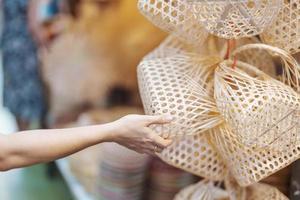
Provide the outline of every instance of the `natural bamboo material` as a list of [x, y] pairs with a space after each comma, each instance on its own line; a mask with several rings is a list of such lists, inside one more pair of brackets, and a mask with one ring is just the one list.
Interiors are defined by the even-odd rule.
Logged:
[[279, 152], [266, 149], [256, 149], [252, 147], [248, 147], [241, 143], [239, 139], [228, 124], [225, 123], [211, 130], [212, 134], [211, 140], [216, 147], [218, 151], [222, 157], [225, 161], [228, 168], [231, 172], [234, 177], [241, 186], [248, 186], [257, 182], [267, 177], [292, 163], [294, 161], [300, 158], [300, 145], [292, 145], [288, 151]]
[[191, 44], [202, 44], [205, 40], [208, 34], [202, 26], [198, 23], [190, 9], [190, 5], [186, 1], [178, 0], [174, 0], [170, 1], [166, 0], [138, 0], [138, 7], [142, 14], [147, 18], [154, 24], [164, 30], [182, 39]]
[[280, 11], [279, 14], [267, 31], [263, 32], [261, 35], [262, 40], [266, 43], [271, 45], [279, 47], [287, 51], [292, 54], [300, 52], [300, 14], [299, 16], [300, 8], [300, 4], [299, 0], [285, 0], [284, 5]]
[[163, 58], [167, 57], [171, 57], [177, 54], [183, 54], [197, 52], [197, 49], [193, 46], [185, 43], [181, 40], [176, 37], [177, 36], [170, 35], [156, 48], [144, 57], [143, 60], [150, 60]]
[[[297, 132], [299, 128], [297, 120], [300, 103], [300, 97], [289, 85], [299, 92], [299, 67], [295, 59], [284, 51], [280, 49], [266, 45], [260, 44], [249, 44], [237, 48], [231, 56], [236, 58], [236, 54], [242, 54], [246, 51], [258, 49], [268, 52], [276, 53], [283, 61], [283, 73], [280, 79], [288, 85], [286, 85], [272, 78], [255, 67], [242, 62], [237, 62], [232, 59], [221, 63], [215, 74], [215, 96], [218, 107], [225, 120], [233, 129], [243, 144], [250, 146], [268, 148], [272, 147], [280, 151], [291, 146], [294, 142], [299, 140], [299, 135]], [[265, 66], [265, 71], [271, 71], [267, 69], [275, 66]]]
[[[276, 66], [274, 61], [274, 57], [265, 49], [261, 48], [261, 43], [256, 37], [252, 37], [250, 38], [243, 38], [236, 41], [236, 45], [237, 49], [233, 50], [232, 59], [236, 59], [240, 61], [244, 62], [256, 67], [264, 72], [274, 78], [276, 78], [277, 74], [276, 73]], [[249, 47], [254, 46], [253, 49]], [[243, 47], [246, 45], [247, 48]]]
[[224, 56], [225, 46], [225, 40], [216, 37], [211, 35], [204, 41], [203, 45], [192, 45], [187, 43], [175, 36], [171, 35], [170, 35], [155, 49], [147, 55], [144, 58], [144, 60], [160, 58], [163, 58], [176, 55], [177, 54], [184, 54], [188, 53], [199, 54], [199, 57], [215, 56], [219, 56], [221, 60]]
[[230, 39], [237, 39], [243, 37], [250, 37], [262, 33], [273, 21], [279, 12], [282, 5], [282, 0], [247, 0], [239, 1], [231, 0], [227, 1], [195, 0], [189, 0], [188, 2], [192, 5], [193, 11], [196, 17], [199, 21], [206, 29], [210, 33], [223, 38]]
[[[220, 64], [215, 73], [215, 96], [218, 108], [225, 120], [232, 128], [238, 139], [244, 144], [256, 148], [262, 148], [271, 149], [277, 151], [282, 151], [289, 148], [299, 142], [299, 125], [298, 121], [300, 106], [300, 96], [290, 87], [281, 82], [276, 80], [254, 67], [241, 62], [237, 62], [237, 69], [232, 69], [233, 61], [225, 61]], [[243, 67], [244, 71], [239, 68]]]
[[168, 147], [164, 149], [162, 153], [158, 154], [158, 155], [162, 160], [171, 165], [189, 172], [201, 177], [211, 180], [218, 181], [222, 181], [227, 173], [227, 168], [225, 164], [220, 156], [214, 147], [210, 143], [208, 135], [205, 133], [192, 136], [185, 136], [176, 138], [174, 142]]
[[[282, 74], [278, 77], [280, 81], [290, 86], [295, 90], [300, 93], [300, 66], [296, 60], [296, 59], [291, 56], [288, 52], [279, 48], [268, 45], [262, 44], [246, 44], [234, 50], [232, 54], [231, 60], [234, 60], [235, 57], [240, 54], [243, 54], [248, 51], [252, 51], [263, 52], [263, 51], [269, 55], [271, 55], [274, 57], [279, 57], [282, 62]], [[259, 64], [258, 66], [254, 65], [250, 62], [245, 61], [249, 64], [251, 64], [261, 70], [267, 73], [269, 72], [269, 68], [274, 66], [275, 65], [270, 65], [270, 66]], [[262, 57], [259, 63], [262, 63]]]
[[212, 182], [209, 182], [205, 180], [195, 184], [194, 184], [185, 188], [178, 193], [175, 197], [174, 200], [229, 200], [229, 198], [228, 193], [224, 190], [215, 186], [214, 185]]
[[159, 59], [147, 60], [142, 61], [138, 67], [138, 79], [140, 92], [146, 113], [151, 115], [168, 114], [173, 116], [174, 120], [170, 125], [158, 126], [155, 128], [160, 134], [164, 133], [163, 137], [172, 137], [180, 135], [196, 135], [209, 129], [221, 123], [222, 119], [217, 110], [213, 97], [213, 82], [212, 80], [215, 66], [219, 61], [217, 57], [199, 58], [197, 54], [193, 55], [194, 54], [182, 54]]
[[247, 198], [247, 189], [246, 187], [242, 187], [239, 185], [231, 174], [232, 173], [228, 173], [226, 177], [225, 176], [224, 184], [226, 191], [227, 191], [230, 198], [230, 200], [246, 200]]

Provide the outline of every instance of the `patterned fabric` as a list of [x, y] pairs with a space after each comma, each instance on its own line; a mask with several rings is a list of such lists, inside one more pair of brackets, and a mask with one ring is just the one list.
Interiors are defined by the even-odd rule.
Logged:
[[27, 22], [27, 5], [29, 0], [3, 0], [2, 2], [4, 17], [4, 24], [1, 44], [3, 56], [4, 86], [4, 105], [9, 108], [14, 115], [20, 119], [28, 122], [39, 121], [43, 116], [45, 112], [45, 102], [41, 80], [39, 76], [37, 52], [37, 49], [28, 29]]

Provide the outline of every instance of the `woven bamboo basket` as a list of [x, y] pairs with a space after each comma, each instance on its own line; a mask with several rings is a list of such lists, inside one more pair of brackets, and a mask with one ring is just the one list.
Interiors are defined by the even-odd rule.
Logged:
[[227, 169], [222, 159], [216, 150], [211, 144], [207, 135], [203, 134], [191, 136], [185, 136], [177, 138], [175, 140], [170, 146], [163, 150], [163, 152], [158, 155], [162, 160], [171, 165], [189, 172], [198, 176], [203, 177], [210, 180], [219, 181], [223, 180], [227, 173]]
[[205, 0], [201, 1], [195, 0], [189, 0], [189, 2], [192, 6], [194, 14], [199, 21], [206, 29], [210, 33], [223, 38], [230, 39], [237, 39], [243, 37], [250, 37], [262, 33], [273, 21], [276, 17], [282, 7], [282, 0], [247, 0], [237, 1], [233, 0], [225, 1], [215, 1]]
[[154, 127], [160, 134], [165, 133], [164, 137], [172, 137], [180, 135], [195, 135], [214, 127], [222, 122], [222, 118], [217, 111], [213, 96], [213, 82], [212, 80], [215, 67], [219, 60], [217, 57], [199, 58], [198, 55], [187, 54], [185, 55], [176, 55], [169, 57], [159, 59], [147, 60], [142, 61], [138, 67], [138, 79], [140, 92], [146, 113], [152, 115], [168, 114], [173, 116], [174, 120], [170, 125], [158, 126]]
[[194, 184], [185, 188], [178, 193], [175, 197], [174, 200], [229, 200], [229, 198], [228, 193], [224, 190], [215, 186], [214, 185], [212, 182], [209, 182], [205, 180], [195, 184]]
[[[256, 68], [243, 62], [237, 62], [238, 69], [232, 69], [233, 61], [228, 60], [221, 63], [215, 74], [215, 96], [218, 108], [225, 120], [232, 128], [234, 132], [242, 143], [249, 146], [257, 148], [267, 148], [278, 151], [291, 148], [291, 146], [298, 143], [300, 136], [298, 132], [300, 127], [298, 121], [300, 106], [300, 96], [289, 86], [272, 78]], [[296, 63], [293, 68], [298, 68]]]
[[203, 27], [199, 24], [190, 10], [190, 6], [186, 1], [178, 0], [166, 1], [168, 0], [138, 0], [138, 7], [142, 14], [147, 18], [154, 24], [160, 28], [182, 39], [191, 44], [200, 44], [204, 42], [208, 34]]
[[261, 35], [261, 37], [264, 42], [273, 46], [276, 46], [285, 50], [292, 54], [300, 52], [300, 22], [299, 18], [300, 6], [300, 2], [297, 0], [284, 0], [284, 5], [280, 11], [278, 17], [274, 21], [267, 31], [263, 32]]
[[226, 191], [227, 191], [230, 198], [230, 200], [246, 200], [247, 198], [247, 188], [245, 187], [241, 187], [234, 178], [231, 174], [232, 173], [228, 173], [224, 180], [224, 184]]
[[289, 165], [294, 161], [300, 158], [300, 145], [292, 145], [288, 151], [280, 152], [262, 148], [263, 149], [256, 149], [252, 147], [245, 146], [239, 139], [228, 124], [225, 123], [211, 130], [212, 134], [211, 140], [216, 147], [218, 151], [222, 157], [225, 161], [228, 168], [231, 172], [234, 177], [241, 186], [248, 186], [261, 180], [280, 170]]
[[150, 60], [163, 58], [167, 57], [171, 57], [177, 54], [183, 54], [196, 52], [198, 50], [193, 46], [188, 44], [183, 42], [183, 41], [172, 35], [170, 35], [156, 48], [144, 57], [143, 60]]

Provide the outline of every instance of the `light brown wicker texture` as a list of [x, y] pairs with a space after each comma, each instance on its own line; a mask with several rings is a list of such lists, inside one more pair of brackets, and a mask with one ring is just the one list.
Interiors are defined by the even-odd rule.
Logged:
[[227, 191], [230, 198], [230, 200], [246, 200], [247, 194], [247, 188], [245, 187], [241, 187], [237, 182], [233, 176], [229, 173], [228, 173], [224, 181], [224, 185], [226, 190]]
[[212, 183], [205, 180], [195, 184], [191, 185], [187, 187], [182, 190], [175, 196], [174, 200], [229, 200], [229, 197], [227, 192], [226, 191], [214, 186], [213, 183]]
[[168, 57], [172, 56], [171, 57], [177, 54], [183, 54], [197, 52], [196, 48], [194, 46], [184, 43], [183, 41], [172, 35], [170, 35], [156, 48], [144, 57], [143, 60], [149, 60]]
[[210, 33], [223, 38], [230, 39], [237, 39], [243, 37], [250, 37], [259, 34], [265, 30], [273, 21], [279, 12], [282, 5], [282, 0], [245, 0], [241, 1], [231, 0], [227, 1], [195, 0], [189, 0], [190, 4], [192, 5], [194, 14], [199, 21], [206, 29]]
[[295, 145], [290, 147], [289, 151], [277, 152], [266, 149], [262, 149], [258, 150], [253, 148], [248, 147], [241, 143], [237, 136], [227, 124], [220, 125], [216, 128], [212, 129], [212, 141], [215, 145], [220, 154], [225, 161], [232, 174], [241, 186], [248, 186], [261, 180], [267, 177], [292, 163], [294, 161], [300, 158], [300, 145]]
[[197, 21], [191, 11], [188, 3], [184, 0], [138, 0], [138, 7], [142, 14], [147, 18], [154, 24], [164, 30], [174, 35], [183, 39], [187, 42], [193, 44], [200, 44], [204, 42], [208, 34], [205, 30]]
[[172, 145], [164, 149], [162, 153], [158, 155], [162, 160], [171, 165], [189, 172], [201, 177], [211, 180], [218, 181], [223, 181], [227, 173], [227, 169], [222, 159], [216, 150], [211, 144], [207, 135], [205, 135], [210, 133], [205, 133], [192, 136], [185, 136], [176, 138]]
[[[282, 61], [281, 66], [282, 70], [282, 74], [278, 77], [276, 78], [282, 82], [290, 86], [295, 90], [299, 92], [300, 92], [300, 67], [295, 58], [294, 58], [287, 52], [286, 51], [279, 48], [268, 45], [262, 44], [247, 44], [242, 46], [241, 46], [234, 50], [232, 54], [232, 59], [231, 57], [232, 61], [236, 55], [242, 54], [242, 55], [249, 51], [254, 52], [254, 51], [259, 52], [264, 52], [264, 54], [261, 54], [262, 56], [258, 62], [257, 61], [258, 65], [253, 65], [253, 63], [246, 61], [248, 64], [252, 64], [252, 65], [269, 74], [273, 70], [269, 69], [275, 65], [273, 63], [269, 66], [265, 64], [264, 65], [262, 64], [264, 57], [272, 55], [274, 57], [278, 57]], [[250, 61], [252, 60], [248, 58], [249, 60]], [[252, 55], [255, 56], [255, 55], [257, 54]]]
[[171, 56], [178, 54], [195, 53], [202, 57], [211, 56], [218, 56], [223, 59], [226, 50], [225, 47], [226, 43], [224, 39], [221, 39], [211, 35], [208, 37], [202, 45], [194, 45], [188, 44], [182, 40], [181, 41], [178, 37], [171, 35], [170, 35], [155, 49], [143, 58], [145, 59], [143, 60], [159, 58], [163, 58]]
[[[290, 146], [294, 140], [298, 140], [299, 135], [297, 133], [299, 127], [295, 110], [299, 110], [300, 96], [288, 86], [272, 78], [266, 74], [252, 66], [247, 64], [238, 62], [237, 68], [243, 68], [244, 72], [238, 69], [232, 69], [232, 61], [224, 61], [216, 71], [215, 78], [215, 96], [219, 110], [241, 140], [246, 145], [262, 147], [280, 147], [280, 150], [285, 147]], [[284, 63], [282, 80], [295, 88], [299, 88], [299, 67], [295, 59], [294, 59], [284, 51], [280, 49], [261, 44], [249, 44], [238, 48], [233, 52], [233, 56], [255, 49], [274, 52], [281, 57]], [[275, 67], [265, 66], [265, 71], [271, 71], [267, 69]], [[283, 141], [287, 142], [284, 145]]]
[[[254, 66], [271, 76], [275, 78], [276, 76], [276, 68], [273, 56], [265, 49], [261, 48], [261, 43], [256, 37], [253, 37], [249, 38], [244, 38], [237, 40], [236, 41], [236, 47], [237, 47], [233, 52], [232, 58], [234, 56], [237, 60], [242, 61], [249, 64]], [[251, 44], [250, 47], [255, 46], [253, 48], [249, 48], [249, 44]], [[259, 44], [259, 47], [257, 47], [257, 44]]]
[[169, 57], [159, 59], [147, 60], [142, 61], [138, 67], [138, 75], [139, 89], [146, 113], [151, 115], [168, 114], [174, 116], [174, 121], [169, 125], [161, 126], [157, 126], [156, 129], [160, 134], [165, 133], [164, 137], [172, 137], [180, 135], [195, 135], [205, 131], [221, 123], [222, 119], [217, 110], [213, 97], [213, 81], [212, 81], [215, 65], [220, 60], [214, 57], [206, 59], [198, 58], [198, 55], [186, 54], [188, 55], [176, 55]]
[[300, 0], [284, 0], [284, 6], [280, 11], [278, 16], [267, 30], [261, 34], [261, 37], [264, 42], [273, 46], [276, 46], [286, 50], [287, 51], [292, 54], [300, 52], [300, 14], [299, 16], [300, 10]]
[[[215, 74], [215, 96], [218, 108], [225, 120], [232, 128], [238, 139], [244, 144], [253, 147], [271, 149], [277, 151], [282, 151], [294, 145], [299, 139], [299, 132], [300, 128], [298, 123], [300, 106], [300, 96], [290, 87], [276, 80], [259, 70], [249, 65], [238, 62], [236, 70], [232, 68], [232, 61], [223, 61], [220, 65]], [[238, 69], [243, 65], [247, 72]]]

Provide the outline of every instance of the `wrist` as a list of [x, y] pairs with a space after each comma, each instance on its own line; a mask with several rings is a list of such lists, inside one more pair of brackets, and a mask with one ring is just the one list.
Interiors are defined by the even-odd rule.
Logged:
[[100, 142], [116, 142], [116, 141], [118, 137], [118, 133], [119, 129], [118, 127], [119, 127], [117, 122], [110, 122], [112, 123], [108, 123], [101, 125], [99, 125], [98, 132], [102, 134], [102, 141]]

